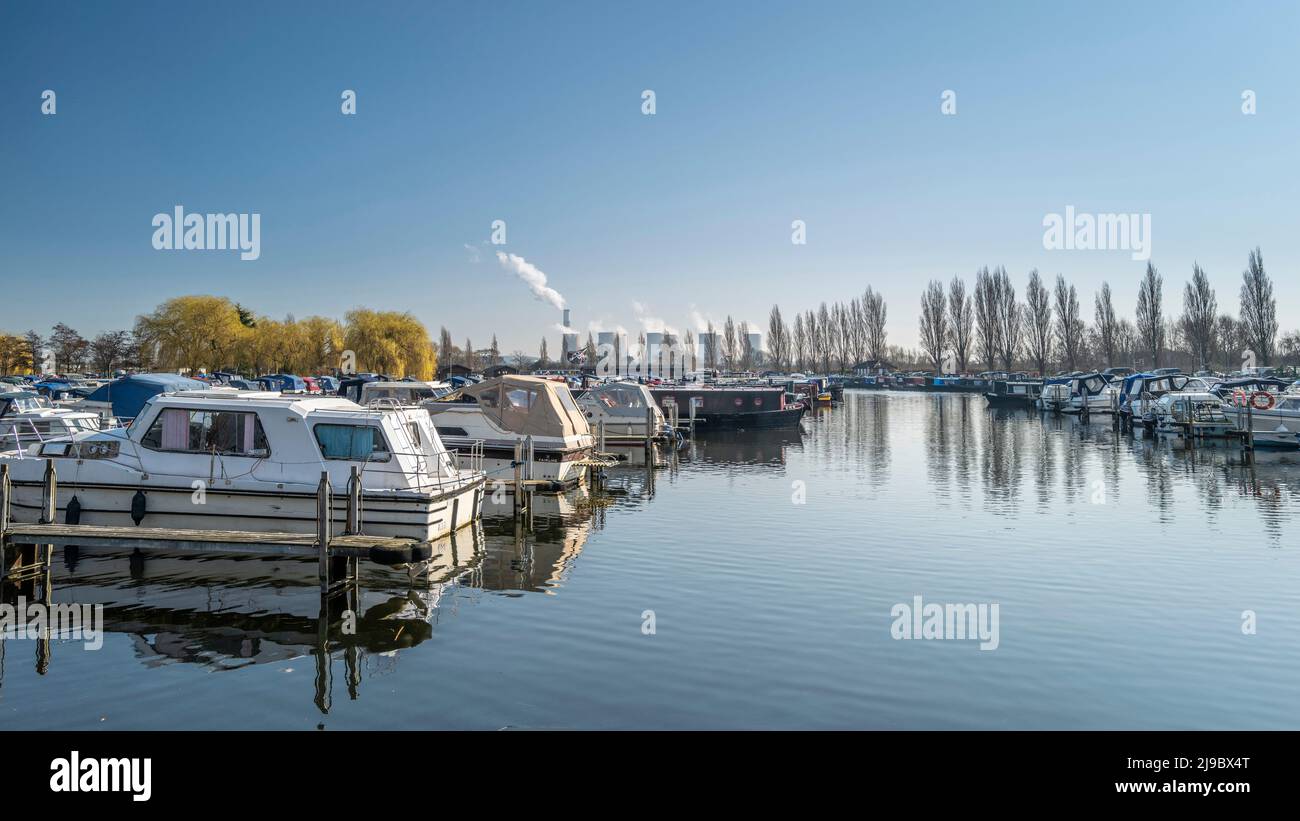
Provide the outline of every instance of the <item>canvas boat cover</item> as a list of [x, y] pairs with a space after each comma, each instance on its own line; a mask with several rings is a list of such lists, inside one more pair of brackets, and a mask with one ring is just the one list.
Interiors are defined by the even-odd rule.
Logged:
[[[465, 386], [461, 396], [472, 398], [482, 409], [484, 414], [506, 429], [523, 436], [567, 437], [589, 434], [590, 428], [565, 384], [540, 378], [520, 375], [506, 375]], [[431, 412], [436, 412], [436, 407], [430, 407]]]

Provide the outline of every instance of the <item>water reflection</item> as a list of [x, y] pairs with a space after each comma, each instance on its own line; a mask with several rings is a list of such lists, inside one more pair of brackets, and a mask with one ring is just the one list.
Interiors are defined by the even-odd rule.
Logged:
[[[510, 493], [488, 494], [482, 525], [445, 542], [423, 574], [362, 563], [356, 584], [322, 601], [314, 563], [227, 557], [130, 556], [59, 550], [49, 574], [2, 587], [5, 602], [49, 596], [54, 602], [104, 604], [106, 629], [120, 638], [108, 653], [83, 655], [75, 644], [0, 640], [0, 704], [61, 703], [103, 668], [146, 690], [150, 681], [192, 682], [195, 674], [220, 672], [234, 694], [212, 707], [250, 722], [246, 689], [279, 686], [315, 722], [322, 713], [377, 727], [396, 710], [423, 726], [447, 726], [453, 715], [473, 726], [971, 726], [1032, 726], [1140, 724], [1152, 710], [1184, 726], [1225, 700], [1211, 683], [1172, 707], [1161, 700], [1166, 689], [1228, 676], [1207, 671], [1205, 599], [1229, 615], [1287, 600], [1273, 588], [1300, 475], [1300, 454], [1260, 452], [1253, 466], [1232, 446], [1189, 447], [1115, 429], [1108, 421], [987, 408], [981, 396], [847, 391], [843, 403], [808, 414], [801, 430], [706, 433], [654, 454], [631, 453], [594, 486], [557, 495], [535, 494], [518, 510]], [[965, 600], [1006, 603], [1006, 648], [995, 656], [893, 642], [885, 618], [891, 605], [923, 589]], [[266, 672], [297, 666], [314, 675], [295, 689], [265, 683]], [[1146, 684], [1121, 681], [1133, 662], [1163, 652]], [[1136, 606], [1164, 631], [1147, 646], [1132, 628]], [[639, 632], [641, 612], [657, 608], [666, 628], [652, 639]], [[790, 504], [792, 478], [810, 481], [806, 504]], [[1107, 698], [1143, 707], [1106, 713], [1098, 705]], [[117, 701], [113, 706], [132, 719], [144, 708]], [[1247, 551], [1269, 547], [1266, 567]], [[20, 725], [29, 719], [12, 710], [0, 716]], [[384, 675], [407, 688], [374, 685]], [[1271, 668], [1240, 666], [1258, 678]]]

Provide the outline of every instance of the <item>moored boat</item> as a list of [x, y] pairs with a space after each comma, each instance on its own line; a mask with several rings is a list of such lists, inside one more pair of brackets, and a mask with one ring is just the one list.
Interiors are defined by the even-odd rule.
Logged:
[[34, 445], [21, 457], [0, 457], [9, 467], [13, 487], [12, 510], [14, 522], [35, 523], [41, 512], [45, 462], [52, 461], [59, 481], [57, 520], [73, 524], [294, 533], [314, 533], [317, 521], [317, 495], [322, 472], [328, 475], [335, 496], [334, 517], [340, 530], [346, 522], [347, 495], [353, 467], [358, 470], [365, 534], [431, 540], [478, 519], [485, 480], [474, 454], [457, 455], [446, 451], [427, 415], [418, 409], [365, 409], [340, 398], [212, 390], [152, 396], [129, 427], [84, 433], [65, 440]]

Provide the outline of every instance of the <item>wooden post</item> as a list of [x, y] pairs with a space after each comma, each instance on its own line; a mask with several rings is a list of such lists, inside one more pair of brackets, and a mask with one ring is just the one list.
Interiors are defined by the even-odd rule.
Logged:
[[57, 473], [52, 459], [47, 459], [43, 482], [42, 511], [40, 522], [46, 524], [55, 523], [57, 518]]
[[11, 484], [9, 468], [9, 464], [1, 464], [0, 469], [0, 544], [3, 544], [3, 535], [8, 529], [10, 520], [11, 500]]
[[328, 472], [322, 470], [317, 496], [317, 534], [320, 584], [322, 591], [329, 587], [329, 565], [332, 518], [331, 489]]
[[1253, 403], [1248, 395], [1246, 398], [1246, 438], [1245, 438], [1247, 458], [1250, 464], [1254, 464], [1255, 458], [1255, 446], [1253, 424]]
[[654, 403], [647, 405], [646, 418], [646, 433], [645, 446], [648, 463], [650, 460], [650, 455], [653, 449], [654, 425]]
[[346, 528], [346, 535], [356, 535], [361, 533], [361, 481], [358, 466], [352, 465], [350, 469], [350, 474], [347, 491], [348, 495]]
[[515, 512], [518, 513], [523, 501], [522, 477], [521, 472], [522, 450], [522, 440], [516, 440], [513, 464], [514, 464], [514, 482], [513, 505]]
[[602, 453], [606, 452], [606, 433], [605, 422], [603, 419], [598, 422], [597, 428], [598, 434], [598, 452]]
[[525, 438], [525, 457], [526, 455], [525, 479], [530, 480], [534, 479], [535, 444], [531, 434]]

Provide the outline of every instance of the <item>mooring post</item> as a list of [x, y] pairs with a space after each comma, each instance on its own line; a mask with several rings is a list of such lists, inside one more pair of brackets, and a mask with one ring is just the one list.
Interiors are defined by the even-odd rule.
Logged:
[[322, 470], [317, 496], [317, 532], [319, 564], [319, 574], [321, 587], [324, 591], [329, 585], [329, 565], [332, 516], [331, 489], [328, 472]]
[[1253, 403], [1248, 396], [1246, 402], [1246, 451], [1249, 463], [1254, 464], [1255, 458], [1255, 447], [1253, 417]]
[[525, 478], [530, 481], [535, 478], [534, 473], [535, 445], [532, 434], [529, 434], [525, 440], [525, 449], [526, 461]]
[[9, 468], [9, 464], [2, 464], [0, 468], [0, 544], [3, 544], [3, 537], [9, 526], [11, 505], [10, 500], [11, 484]]
[[647, 404], [646, 421], [646, 435], [645, 446], [648, 461], [653, 448], [655, 408], [653, 403]]
[[350, 475], [347, 489], [348, 493], [346, 531], [346, 535], [357, 535], [361, 533], [361, 483], [359, 469], [355, 464], [350, 467]]
[[52, 524], [56, 522], [57, 514], [57, 473], [52, 459], [47, 459], [43, 482], [42, 514], [41, 523], [46, 524]]
[[598, 452], [602, 453], [606, 453], [606, 433], [605, 422], [603, 419], [598, 422], [597, 428], [598, 434]]
[[518, 513], [523, 502], [523, 487], [521, 469], [522, 452], [523, 448], [522, 440], [517, 439], [515, 443], [515, 448], [513, 464], [514, 464], [514, 482], [513, 505], [515, 512]]

